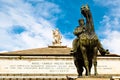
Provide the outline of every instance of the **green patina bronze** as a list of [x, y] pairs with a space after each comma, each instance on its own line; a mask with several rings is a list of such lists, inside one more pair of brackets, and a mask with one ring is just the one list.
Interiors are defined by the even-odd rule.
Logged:
[[85, 25], [84, 22], [84, 20], [82, 19], [79, 20], [79, 26], [75, 29], [74, 33], [77, 37], [77, 38], [73, 40], [73, 50], [72, 50], [74, 54], [74, 61], [77, 68], [77, 71], [79, 75], [77, 76], [82, 76], [83, 68], [84, 66], [86, 70], [86, 76], [89, 76], [91, 71], [92, 63], [94, 64], [94, 71], [95, 71], [94, 73], [96, 76], [97, 72], [97, 55], [98, 49], [101, 54], [102, 55], [106, 55], [104, 54], [109, 53], [108, 51], [103, 48], [96, 34], [94, 29], [94, 25], [91, 12], [89, 6], [87, 5], [83, 5], [81, 8], [81, 14], [85, 17], [86, 21]]
[[96, 70], [97, 72], [96, 65], [97, 67], [97, 62], [96, 58], [98, 49], [97, 48], [98, 42], [98, 38], [96, 34], [95, 33], [94, 26], [92, 18], [92, 14], [91, 13], [88, 5], [84, 5], [86, 6], [82, 6], [81, 9], [81, 14], [85, 17], [86, 21], [86, 26], [87, 30], [79, 36], [80, 38], [79, 37], [80, 48], [84, 62], [85, 67], [86, 71], [86, 75], [89, 76], [91, 71], [92, 64], [89, 63], [92, 63], [92, 60], [95, 68], [95, 74], [97, 74]]

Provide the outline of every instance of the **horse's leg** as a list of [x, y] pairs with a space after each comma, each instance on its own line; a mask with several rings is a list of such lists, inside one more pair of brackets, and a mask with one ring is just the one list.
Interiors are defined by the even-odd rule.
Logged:
[[91, 72], [92, 64], [92, 60], [89, 60], [89, 70], [91, 76]]
[[94, 67], [94, 75], [95, 75], [99, 74], [97, 72], [97, 52], [98, 50], [96, 46], [94, 49], [93, 61]]
[[82, 76], [83, 68], [83, 61], [80, 59], [74, 58], [74, 63], [77, 69], [78, 75], [78, 77]]
[[85, 47], [81, 45], [80, 48], [80, 49], [82, 53], [83, 58], [85, 67], [86, 69], [86, 76], [89, 76], [90, 75], [89, 70], [89, 64], [87, 56], [87, 53], [85, 52], [87, 52]]

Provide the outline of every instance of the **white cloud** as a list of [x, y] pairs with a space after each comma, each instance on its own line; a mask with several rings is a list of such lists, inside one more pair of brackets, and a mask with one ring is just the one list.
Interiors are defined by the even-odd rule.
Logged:
[[109, 49], [110, 51], [111, 52], [117, 54], [119, 54], [120, 56], [120, 45], [119, 47], [120, 41], [120, 14], [119, 16], [120, 10], [120, 4], [119, 6], [120, 2], [119, 0], [94, 0], [95, 3], [101, 6], [106, 7], [107, 7], [109, 11], [107, 12], [106, 13], [103, 17], [103, 20], [101, 22], [101, 26], [104, 26], [103, 32], [103, 36], [105, 36], [104, 40], [103, 38], [102, 41], [104, 47]]
[[108, 31], [110, 32], [106, 32], [107, 35], [105, 39], [102, 40], [102, 42], [104, 45], [104, 47], [108, 48], [112, 54], [113, 53], [120, 54], [120, 45], [119, 47], [120, 41], [120, 32], [116, 31]]
[[[57, 19], [58, 18], [54, 17], [53, 13], [60, 13], [61, 10], [60, 10], [58, 5], [42, 0], [37, 0], [39, 3], [35, 5], [33, 5], [28, 1], [26, 2], [23, 0], [8, 0], [10, 1], [5, 0], [1, 0], [0, 3], [0, 35], [1, 33], [0, 40], [0, 51], [9, 51], [25, 49], [31, 48], [46, 47], [52, 43], [52, 30], [55, 29], [55, 22]], [[19, 25], [23, 27], [25, 30], [25, 31], [19, 34], [16, 34], [12, 33], [12, 27], [16, 26], [14, 25]], [[64, 43], [68, 42], [68, 40], [63, 37], [63, 41]], [[69, 43], [68, 43], [65, 45], [69, 45]], [[30, 1], [34, 1], [32, 0], [31, 0]]]

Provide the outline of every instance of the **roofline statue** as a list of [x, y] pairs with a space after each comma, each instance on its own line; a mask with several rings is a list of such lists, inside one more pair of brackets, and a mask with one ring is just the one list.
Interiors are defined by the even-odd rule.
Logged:
[[62, 41], [61, 43], [61, 41], [62, 37], [58, 29], [54, 29], [56, 30], [52, 30], [53, 34], [53, 39], [54, 39], [52, 43], [53, 43], [53, 46], [61, 46]]

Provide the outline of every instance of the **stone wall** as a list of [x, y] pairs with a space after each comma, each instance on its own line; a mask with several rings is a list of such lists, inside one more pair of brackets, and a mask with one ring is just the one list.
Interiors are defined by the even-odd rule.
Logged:
[[[77, 75], [76, 68], [74, 65], [73, 58], [74, 57], [68, 56], [3, 56], [5, 57], [1, 56], [0, 57], [0, 75], [36, 75], [41, 76], [39, 75], [44, 76], [67, 76], [65, 75], [75, 76]], [[110, 75], [108, 74], [116, 75], [120, 75], [120, 57], [100, 57], [96, 58], [98, 59], [98, 64], [97, 68], [98, 70], [98, 74], [102, 74], [103, 75], [105, 74]], [[94, 73], [93, 66], [92, 68], [92, 74]]]

